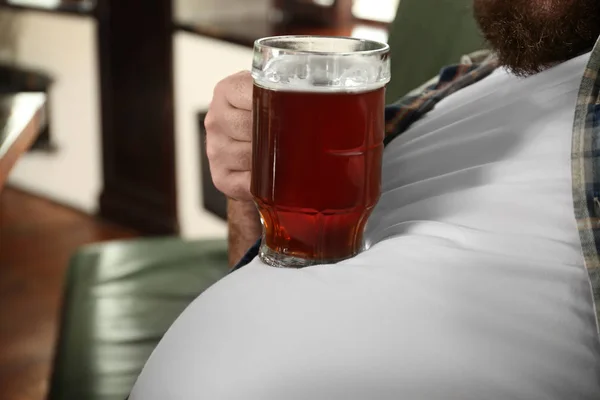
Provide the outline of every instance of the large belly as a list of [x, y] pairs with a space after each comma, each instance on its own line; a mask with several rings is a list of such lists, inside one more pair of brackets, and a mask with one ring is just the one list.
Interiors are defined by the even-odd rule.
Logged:
[[[177, 398], [266, 400], [325, 399], [329, 400], [400, 399], [493, 399], [572, 400], [597, 399], [600, 392], [600, 353], [590, 286], [581, 256], [572, 206], [570, 170], [570, 132], [576, 92], [575, 82], [565, 95], [534, 93], [529, 97], [491, 96], [483, 85], [479, 98], [466, 88], [389, 145], [384, 152], [382, 197], [368, 222], [366, 237], [371, 248], [354, 258], [335, 265], [323, 265], [298, 270], [270, 268], [257, 260], [212, 286], [187, 309], [163, 339], [136, 384], [132, 400]], [[509, 83], [493, 81], [503, 77], [495, 76], [482, 82], [504, 91]], [[564, 90], [555, 79], [551, 90]]]
[[[493, 398], [545, 400], [596, 399], [599, 392], [600, 356], [593, 320], [593, 313], [585, 271], [577, 266], [541, 263], [483, 254], [447, 246], [443, 238], [404, 236], [385, 241], [342, 265], [313, 267], [300, 270], [283, 270], [265, 266], [257, 260], [213, 286], [187, 309], [160, 344], [141, 376], [132, 400], [176, 398], [267, 400], [326, 399], [330, 400], [399, 399], [445, 400], [449, 398], [472, 399]], [[557, 383], [548, 390], [548, 382]]]

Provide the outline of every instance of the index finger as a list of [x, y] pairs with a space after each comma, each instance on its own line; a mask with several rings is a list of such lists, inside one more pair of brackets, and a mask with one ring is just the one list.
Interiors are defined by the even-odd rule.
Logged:
[[252, 102], [253, 80], [249, 71], [243, 71], [231, 76], [228, 80], [227, 85], [228, 85], [225, 91], [225, 96], [228, 103], [235, 108], [248, 111], [252, 110]]

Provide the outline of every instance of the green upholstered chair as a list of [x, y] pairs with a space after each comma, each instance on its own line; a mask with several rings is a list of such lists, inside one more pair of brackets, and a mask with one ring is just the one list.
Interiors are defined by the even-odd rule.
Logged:
[[473, 16], [472, 7], [473, 0], [400, 0], [396, 18], [390, 29], [389, 43], [391, 49], [392, 79], [387, 88], [386, 97], [387, 102], [391, 103], [436, 75], [442, 66], [457, 63], [462, 55], [484, 48], [484, 41], [480, 34]]
[[73, 256], [67, 276], [60, 328], [48, 398], [54, 400], [84, 399], [89, 400], [125, 400], [149, 355], [174, 320], [194, 298], [228, 272], [226, 243], [222, 240], [186, 241], [176, 238], [161, 238], [111, 242], [83, 247]]
[[[227, 273], [226, 244], [222, 241], [207, 241], [189, 242], [174, 238], [162, 239], [145, 239], [94, 245], [83, 248], [74, 255], [68, 272], [62, 318], [48, 400], [82, 399], [89, 400], [124, 400], [149, 355], [167, 329], [187, 305], [204, 290]], [[390, 43], [392, 47], [393, 66], [392, 71], [393, 80], [388, 91], [389, 99], [396, 99], [436, 74], [441, 66], [458, 61], [461, 55], [480, 48], [482, 41], [479, 37], [469, 7], [472, 0], [401, 0], [398, 15], [391, 29]]]

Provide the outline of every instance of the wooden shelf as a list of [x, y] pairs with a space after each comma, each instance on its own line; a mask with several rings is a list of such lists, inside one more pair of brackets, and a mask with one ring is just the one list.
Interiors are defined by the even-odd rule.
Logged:
[[45, 124], [45, 115], [46, 95], [43, 93], [20, 93], [10, 95], [4, 94], [0, 95], [0, 192], [10, 171], [20, 156], [29, 148], [36, 138]]

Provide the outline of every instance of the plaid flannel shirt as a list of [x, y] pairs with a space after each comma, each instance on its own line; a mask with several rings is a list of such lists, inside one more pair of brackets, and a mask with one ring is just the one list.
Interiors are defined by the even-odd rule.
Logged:
[[575, 111], [572, 141], [572, 176], [574, 211], [577, 222], [585, 264], [589, 276], [595, 307], [597, 326], [600, 330], [600, 72], [600, 38], [591, 53], [589, 61], [583, 75]]
[[[581, 83], [575, 114], [572, 137], [572, 177], [574, 209], [579, 231], [581, 244], [594, 301], [598, 329], [600, 325], [600, 148], [600, 38], [592, 52]], [[385, 113], [386, 129], [384, 142], [386, 145], [434, 108], [437, 103], [452, 94], [485, 78], [500, 66], [496, 56], [488, 51], [479, 51], [463, 57], [461, 63], [443, 68], [438, 76], [386, 108]], [[249, 262], [258, 254], [260, 241], [255, 244], [234, 269], [238, 269]]]

